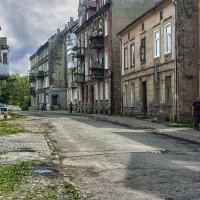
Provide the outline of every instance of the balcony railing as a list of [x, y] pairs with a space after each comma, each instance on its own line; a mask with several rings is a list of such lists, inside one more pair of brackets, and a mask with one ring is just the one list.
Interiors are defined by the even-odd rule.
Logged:
[[35, 76], [36, 76], [37, 79], [43, 79], [45, 75], [45, 74], [43, 70], [38, 70], [40, 71], [37, 71]]
[[93, 49], [99, 49], [104, 47], [104, 39], [103, 35], [98, 35], [94, 36], [90, 36], [89, 40], [90, 42], [90, 47]]
[[68, 83], [68, 88], [77, 88], [77, 83], [74, 81]]
[[84, 74], [82, 73], [76, 73], [75, 75], [74, 73], [75, 82], [78, 83], [83, 83], [84, 81]]
[[29, 80], [30, 82], [34, 82], [36, 78], [35, 73], [30, 73], [29, 76]]
[[85, 54], [84, 53], [84, 48], [81, 47], [77, 47], [76, 50], [75, 54], [72, 56], [75, 58], [83, 58]]

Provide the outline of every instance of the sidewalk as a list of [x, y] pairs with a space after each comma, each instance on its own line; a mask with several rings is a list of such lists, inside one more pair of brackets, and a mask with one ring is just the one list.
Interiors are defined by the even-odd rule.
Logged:
[[119, 116], [100, 115], [94, 114], [82, 114], [88, 117], [93, 119], [105, 121], [120, 125], [128, 128], [135, 129], [144, 129], [151, 134], [165, 135], [166, 136], [184, 141], [191, 142], [195, 144], [200, 144], [200, 132], [190, 128], [180, 127], [172, 127], [164, 125], [159, 123], [155, 123], [144, 120], [140, 120], [133, 117]]

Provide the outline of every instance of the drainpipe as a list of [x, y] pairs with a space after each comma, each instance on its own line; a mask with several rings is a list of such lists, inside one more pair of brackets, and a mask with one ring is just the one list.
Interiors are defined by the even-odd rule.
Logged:
[[178, 27], [177, 14], [177, 7], [176, 9], [177, 4], [176, 0], [172, 0], [173, 5], [174, 7], [173, 12], [174, 10], [174, 35], [175, 49], [174, 47], [175, 51], [175, 58], [174, 65], [175, 63], [174, 70], [174, 87], [175, 85], [174, 90], [175, 90], [174, 93], [174, 101], [173, 118], [173, 122], [178, 122], [179, 120], [178, 121], [179, 116], [177, 115], [179, 115], [178, 108], [178, 62], [177, 64], [178, 60], [178, 50], [177, 33], [176, 35]]

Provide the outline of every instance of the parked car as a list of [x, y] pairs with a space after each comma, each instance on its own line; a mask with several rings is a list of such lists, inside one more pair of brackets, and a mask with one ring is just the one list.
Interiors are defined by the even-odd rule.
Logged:
[[6, 105], [2, 103], [0, 103], [0, 110], [4, 112], [6, 112], [8, 109]]

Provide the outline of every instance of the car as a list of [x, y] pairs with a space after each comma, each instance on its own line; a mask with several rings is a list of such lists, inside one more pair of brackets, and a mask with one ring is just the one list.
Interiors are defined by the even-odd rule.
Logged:
[[8, 108], [7, 108], [6, 104], [0, 103], [0, 110], [4, 112], [7, 112]]

